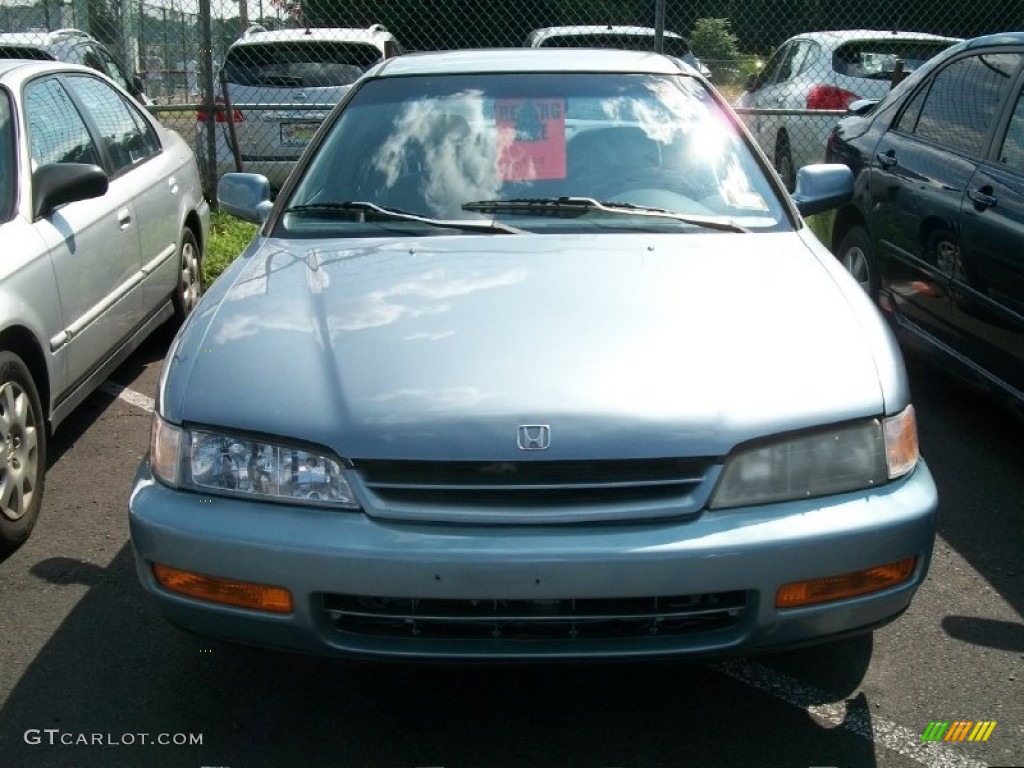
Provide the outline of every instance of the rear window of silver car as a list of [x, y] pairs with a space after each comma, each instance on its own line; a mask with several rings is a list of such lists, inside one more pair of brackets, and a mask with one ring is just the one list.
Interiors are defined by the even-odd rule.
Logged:
[[0, 59], [24, 59], [50, 61], [55, 59], [49, 53], [39, 48], [28, 46], [15, 46], [5, 45], [0, 47]]
[[307, 42], [241, 45], [229, 50], [224, 66], [228, 81], [239, 85], [270, 87], [324, 87], [349, 85], [357, 79], [365, 69], [383, 57], [380, 48], [368, 43], [314, 40]]
[[[539, 45], [547, 47], [597, 48], [648, 51], [656, 51], [655, 37], [650, 35], [615, 33], [586, 33], [549, 36]], [[663, 53], [679, 58], [690, 53], [690, 46], [684, 38], [663, 36]]]
[[913, 71], [929, 59], [951, 45], [951, 43], [942, 41], [920, 41], [879, 40], [875, 41], [855, 41], [844, 44], [837, 48], [833, 55], [833, 68], [837, 73], [853, 77], [873, 79], [890, 79], [895, 69], [897, 60], [902, 60], [904, 72]]

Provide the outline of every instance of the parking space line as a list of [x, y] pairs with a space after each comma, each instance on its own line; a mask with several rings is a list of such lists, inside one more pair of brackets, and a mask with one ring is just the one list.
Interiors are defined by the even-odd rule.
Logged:
[[921, 734], [860, 709], [848, 706], [848, 701], [830, 702], [834, 697], [794, 678], [757, 663], [737, 661], [725, 661], [710, 666], [729, 676], [789, 704], [806, 710], [809, 714], [931, 768], [986, 768], [986, 763], [963, 755], [949, 749], [949, 745], [927, 742], [921, 743]]
[[149, 413], [153, 413], [155, 406], [155, 402], [153, 398], [147, 396], [111, 381], [106, 381], [98, 387], [102, 392], [124, 401]]

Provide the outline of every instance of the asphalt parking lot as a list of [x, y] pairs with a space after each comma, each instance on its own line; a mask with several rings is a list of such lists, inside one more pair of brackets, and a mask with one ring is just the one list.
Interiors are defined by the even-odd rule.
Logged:
[[[869, 636], [834, 645], [768, 657], [698, 662], [527, 665], [347, 663], [234, 647], [194, 637], [165, 624], [137, 585], [127, 530], [127, 495], [136, 466], [147, 447], [151, 399], [170, 332], [154, 336], [56, 435], [41, 519], [30, 542], [0, 564], [0, 766], [7, 768], [65, 767], [274, 768], [281, 766], [463, 767], [832, 766], [848, 768], [1024, 766], [1024, 460], [1020, 448], [1024, 427], [997, 406], [916, 363], [910, 367], [923, 451], [941, 491], [939, 530], [930, 576], [906, 616]], [[922, 741], [922, 734], [933, 721], [996, 722], [987, 741]]]

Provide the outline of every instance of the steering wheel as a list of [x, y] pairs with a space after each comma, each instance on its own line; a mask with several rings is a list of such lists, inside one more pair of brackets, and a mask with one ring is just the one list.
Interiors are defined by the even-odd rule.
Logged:
[[615, 195], [602, 195], [602, 199], [616, 200], [621, 199], [621, 195], [642, 191], [646, 194], [653, 192], [663, 192], [668, 195], [680, 197], [691, 200], [698, 200], [703, 196], [699, 190], [699, 186], [682, 174], [662, 168], [653, 169], [645, 168], [623, 175], [609, 173], [608, 180], [601, 185], [604, 189], [617, 191]]
[[621, 190], [610, 194], [603, 199], [613, 202], [629, 203], [634, 205], [664, 209], [682, 214], [701, 215], [715, 215], [715, 212], [703, 205], [692, 197], [663, 188], [647, 187], [634, 187]]

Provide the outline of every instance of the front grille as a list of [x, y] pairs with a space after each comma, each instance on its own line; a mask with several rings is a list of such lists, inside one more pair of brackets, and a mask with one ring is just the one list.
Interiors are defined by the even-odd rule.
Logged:
[[706, 479], [713, 460], [705, 458], [691, 459], [664, 458], [620, 461], [536, 461], [486, 462], [466, 461], [446, 462], [361, 460], [354, 463], [364, 486], [381, 499], [390, 503], [478, 507], [537, 508], [626, 504], [673, 504], [679, 512], [695, 511], [704, 500], [691, 497]]
[[738, 623], [747, 605], [747, 594], [744, 590], [666, 597], [593, 599], [511, 600], [466, 600], [375, 597], [331, 594], [323, 594], [323, 607], [333, 626], [343, 632], [365, 636], [400, 638], [502, 640], [564, 640], [628, 638], [684, 635], [707, 631], [729, 629]]

